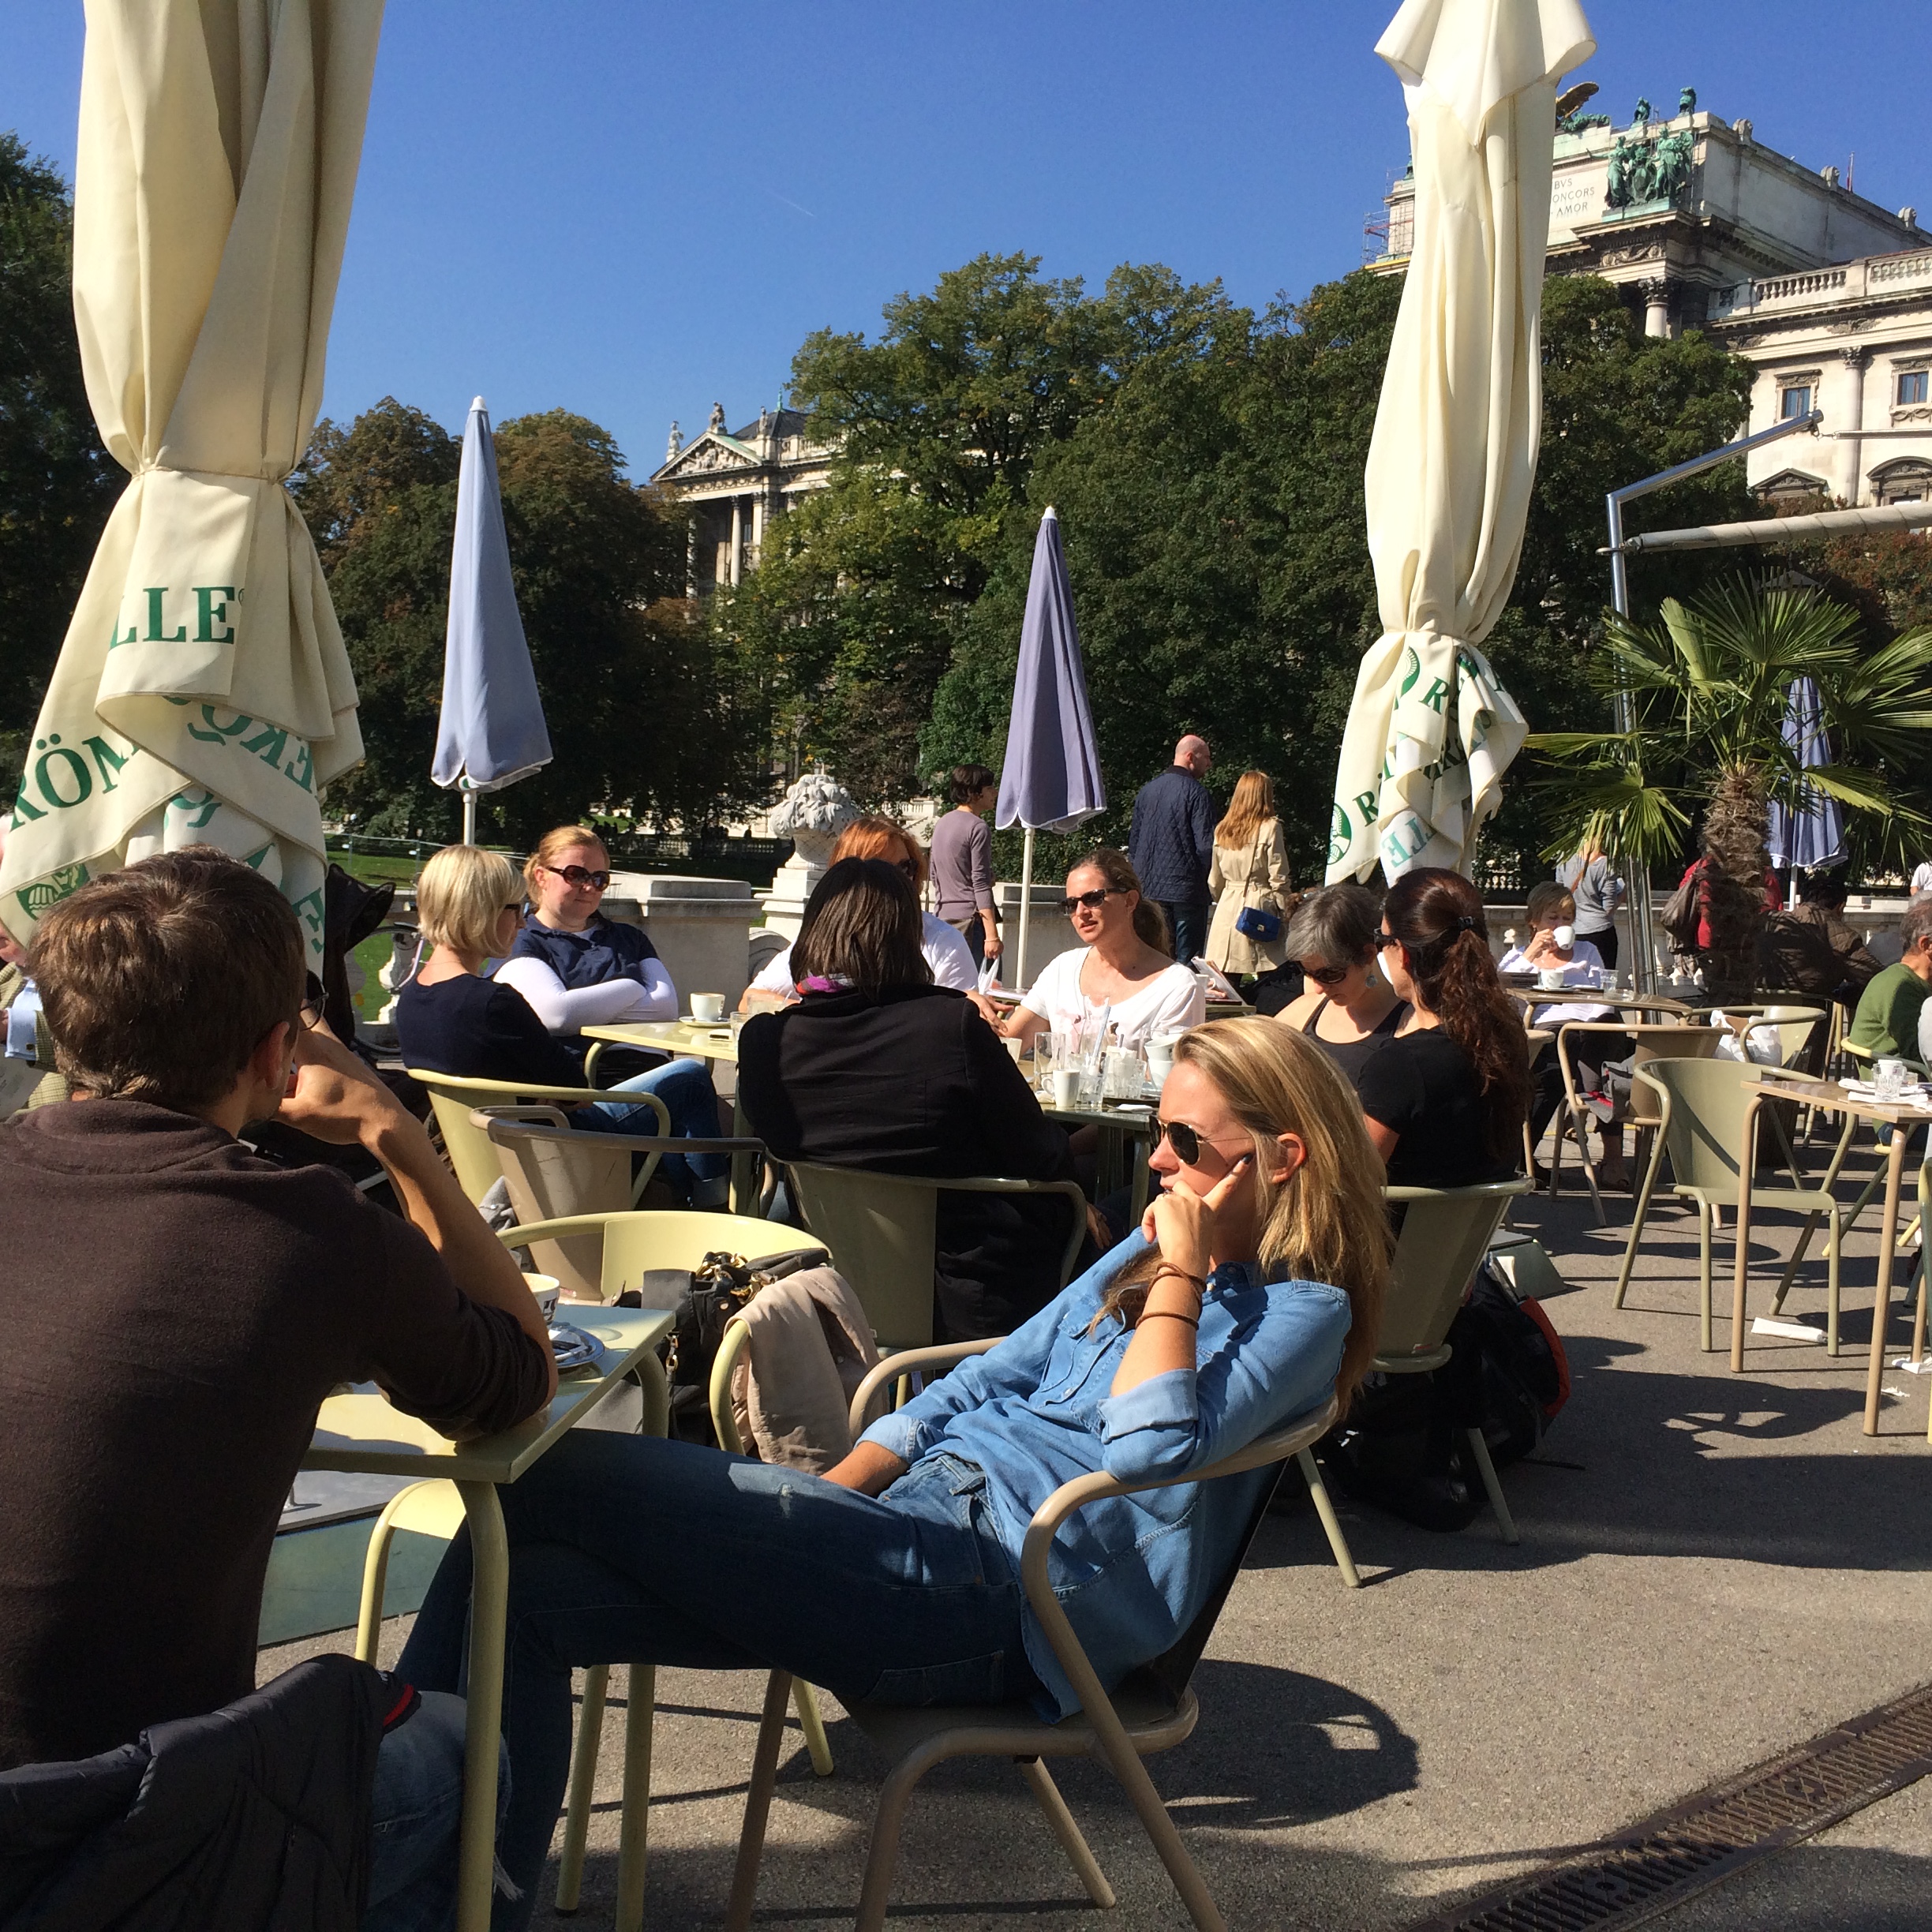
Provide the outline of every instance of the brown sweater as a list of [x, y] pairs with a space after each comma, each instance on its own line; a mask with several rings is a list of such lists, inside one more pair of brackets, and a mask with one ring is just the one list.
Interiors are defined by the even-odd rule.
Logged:
[[419, 1231], [366, 1201], [330, 1168], [274, 1168], [212, 1125], [143, 1103], [103, 1100], [60, 1103], [0, 1125], [0, 1768], [86, 1756], [133, 1740], [145, 1725], [213, 1710], [253, 1690], [260, 1597], [277, 1523], [323, 1398], [335, 1383], [374, 1379], [401, 1407], [447, 1428], [507, 1428], [541, 1401], [545, 1365], [511, 1316], [469, 1301]]

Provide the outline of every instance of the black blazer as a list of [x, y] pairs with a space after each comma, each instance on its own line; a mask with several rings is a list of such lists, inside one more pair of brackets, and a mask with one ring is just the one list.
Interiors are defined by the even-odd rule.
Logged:
[[[739, 1040], [738, 1094], [753, 1129], [778, 1159], [913, 1175], [1073, 1179], [1066, 1134], [1046, 1118], [1003, 1043], [960, 992], [919, 984], [890, 989], [876, 998], [858, 993], [809, 993], [795, 1006], [747, 1020]], [[974, 1339], [1008, 1333], [1054, 1297], [1071, 1204], [1063, 1200], [941, 1193], [937, 1206], [936, 1331], [945, 1340]]]

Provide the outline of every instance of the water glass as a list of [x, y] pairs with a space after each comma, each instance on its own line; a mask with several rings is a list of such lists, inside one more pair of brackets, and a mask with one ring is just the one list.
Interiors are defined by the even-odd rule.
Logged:
[[1138, 1050], [1114, 1046], [1105, 1050], [1103, 1074], [1103, 1093], [1105, 1099], [1119, 1100], [1139, 1099], [1144, 1087], [1147, 1075]]
[[1905, 1062], [1898, 1058], [1879, 1058], [1875, 1063], [1874, 1097], [1881, 1101], [1894, 1101], [1903, 1098], [1911, 1083], [1910, 1072]]

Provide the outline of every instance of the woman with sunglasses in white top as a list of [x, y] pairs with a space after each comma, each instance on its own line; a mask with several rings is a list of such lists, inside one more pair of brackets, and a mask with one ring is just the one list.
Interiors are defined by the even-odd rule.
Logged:
[[1042, 972], [1001, 1030], [1009, 1035], [1029, 1039], [1043, 1029], [1080, 1032], [1083, 1047], [1103, 1011], [1114, 1043], [1132, 1048], [1159, 1034], [1181, 1032], [1204, 1021], [1206, 994], [1190, 968], [1172, 960], [1164, 914], [1142, 895], [1138, 878], [1125, 855], [1102, 847], [1082, 860], [1067, 875], [1062, 907], [1081, 945], [1059, 954]]
[[1395, 1035], [1410, 1011], [1378, 972], [1376, 945], [1380, 913], [1376, 896], [1359, 884], [1342, 883], [1308, 894], [1291, 917], [1284, 938], [1287, 955], [1300, 962], [1307, 984], [1302, 994], [1275, 1017], [1312, 1040], [1354, 1086], [1369, 1058]]

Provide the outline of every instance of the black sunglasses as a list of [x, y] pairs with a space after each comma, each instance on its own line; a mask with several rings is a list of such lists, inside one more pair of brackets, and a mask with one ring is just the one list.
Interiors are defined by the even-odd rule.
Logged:
[[1165, 1138], [1184, 1166], [1198, 1166], [1204, 1140], [1198, 1129], [1184, 1122], [1167, 1121], [1155, 1118], [1151, 1123], [1155, 1133], [1155, 1146]]
[[1327, 966], [1318, 968], [1304, 968], [1305, 976], [1319, 985], [1326, 987], [1335, 985], [1343, 980], [1354, 968]]
[[919, 880], [919, 868], [916, 861], [908, 859], [897, 862], [897, 867], [908, 881], [916, 886]]
[[550, 867], [547, 869], [572, 886], [589, 886], [600, 892], [608, 888], [612, 874], [608, 870], [601, 869], [593, 871], [578, 865], [570, 865], [561, 868]]
[[1403, 943], [1396, 935], [1383, 931], [1376, 934], [1374, 943], [1374, 949], [1378, 955], [1391, 946], [1400, 946]]
[[1080, 906], [1098, 911], [1104, 904], [1105, 899], [1111, 894], [1125, 893], [1128, 889], [1103, 887], [1075, 896], [1063, 897], [1061, 902], [1061, 915], [1070, 919]]

